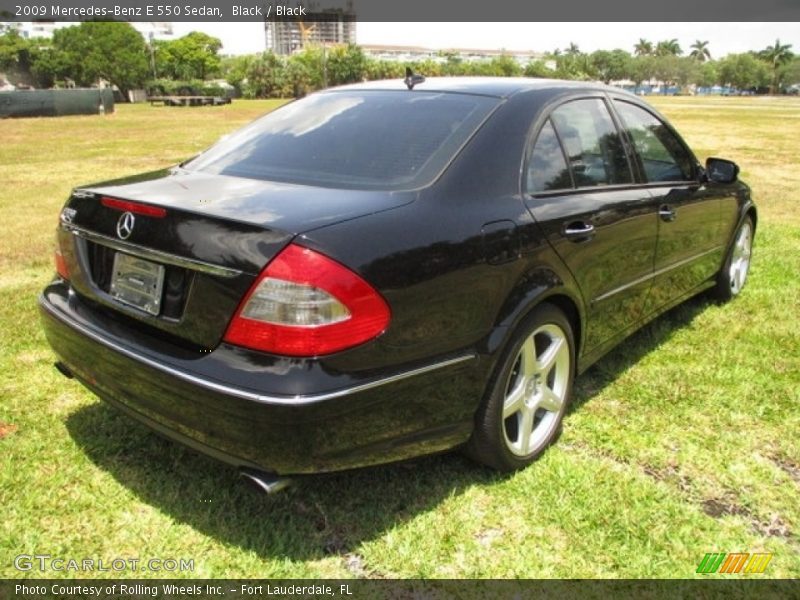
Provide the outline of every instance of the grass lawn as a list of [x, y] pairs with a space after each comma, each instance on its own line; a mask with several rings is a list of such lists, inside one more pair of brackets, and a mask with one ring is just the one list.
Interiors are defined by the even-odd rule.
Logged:
[[[123, 105], [111, 116], [0, 120], [0, 340], [0, 578], [77, 576], [74, 572], [18, 573], [12, 563], [18, 554], [46, 554], [67, 559], [161, 558], [194, 559], [195, 571], [168, 575], [203, 577], [581, 577], [691, 577], [706, 552], [774, 552], [764, 577], [800, 578], [800, 197], [800, 100], [785, 98], [654, 98], [653, 103], [671, 119], [700, 157], [721, 156], [738, 161], [761, 209], [751, 277], [742, 297], [723, 307], [698, 297], [649, 325], [577, 380], [575, 401], [558, 444], [533, 466], [510, 477], [491, 473], [454, 454], [398, 465], [314, 478], [273, 497], [257, 495], [240, 482], [234, 470], [158, 438], [57, 373], [39, 324], [35, 297], [53, 274], [52, 243], [59, 209], [73, 185], [164, 167], [192, 155], [235, 127], [276, 106], [276, 101], [237, 101], [225, 107], [177, 108]], [[158, 577], [166, 573], [136, 572], [137, 577]], [[110, 571], [96, 576], [134, 576]]]

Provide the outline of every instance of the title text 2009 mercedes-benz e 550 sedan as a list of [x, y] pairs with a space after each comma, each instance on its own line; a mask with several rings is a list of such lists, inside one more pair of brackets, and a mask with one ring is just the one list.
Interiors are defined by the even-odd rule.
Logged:
[[680, 136], [659, 113], [636, 97], [610, 87], [550, 79], [417, 79], [346, 86], [317, 93], [270, 113], [177, 168], [76, 188], [61, 211], [55, 260], [58, 275], [39, 298], [44, 327], [61, 369], [102, 398], [163, 434], [251, 473], [281, 475], [321, 472], [370, 465], [461, 447], [477, 460], [504, 471], [528, 465], [555, 438], [569, 401], [574, 377], [644, 323], [687, 298], [711, 287], [722, 300], [738, 295], [746, 281], [757, 210], [734, 162], [712, 158], [702, 167]]

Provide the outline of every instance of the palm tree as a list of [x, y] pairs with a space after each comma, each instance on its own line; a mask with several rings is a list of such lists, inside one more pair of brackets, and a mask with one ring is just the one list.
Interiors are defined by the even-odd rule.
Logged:
[[691, 45], [692, 50], [690, 56], [699, 62], [704, 62], [712, 58], [708, 47], [709, 41], [704, 41], [696, 40], [694, 44]]
[[775, 93], [778, 87], [778, 73], [779, 67], [793, 58], [793, 54], [790, 50], [792, 46], [791, 44], [781, 44], [777, 38], [774, 46], [769, 46], [758, 54], [770, 64], [773, 73], [772, 82], [770, 89], [770, 93]]
[[675, 56], [679, 56], [683, 52], [677, 40], [678, 39], [671, 39], [658, 42], [654, 52], [658, 56], [666, 56], [670, 55]]
[[634, 47], [635, 53], [638, 56], [647, 56], [652, 55], [654, 50], [652, 42], [649, 41], [641, 37], [639, 41]]
[[578, 45], [571, 41], [569, 47], [565, 49], [566, 54], [571, 56], [575, 56], [580, 54], [581, 53], [579, 48]]

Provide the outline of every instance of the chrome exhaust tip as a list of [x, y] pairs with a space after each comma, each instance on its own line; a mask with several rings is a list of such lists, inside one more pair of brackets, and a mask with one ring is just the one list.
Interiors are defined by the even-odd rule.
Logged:
[[241, 469], [239, 472], [240, 476], [249, 484], [262, 493], [273, 494], [285, 488], [291, 484], [293, 480], [262, 472], [250, 469]]

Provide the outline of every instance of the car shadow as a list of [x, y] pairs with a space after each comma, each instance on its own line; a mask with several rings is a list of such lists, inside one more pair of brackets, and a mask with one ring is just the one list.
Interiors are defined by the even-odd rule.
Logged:
[[[422, 458], [398, 464], [298, 479], [295, 485], [272, 496], [257, 492], [243, 482], [233, 469], [160, 437], [100, 401], [71, 413], [66, 422], [69, 433], [90, 460], [144, 502], [172, 518], [223, 543], [236, 546], [264, 558], [286, 557], [296, 560], [313, 560], [332, 555], [350, 556], [363, 541], [369, 541], [474, 486], [490, 485], [509, 477], [478, 466], [457, 453]], [[708, 306], [708, 299], [694, 298], [646, 326], [579, 378], [571, 411], [577, 410], [625, 370], [666, 341]]]
[[702, 293], [671, 309], [646, 325], [624, 340], [619, 345], [577, 378], [574, 386], [573, 397], [568, 413], [579, 410], [582, 405], [598, 394], [608, 385], [616, 380], [620, 375], [639, 362], [644, 356], [657, 349], [686, 327], [714, 302], [708, 293]]

